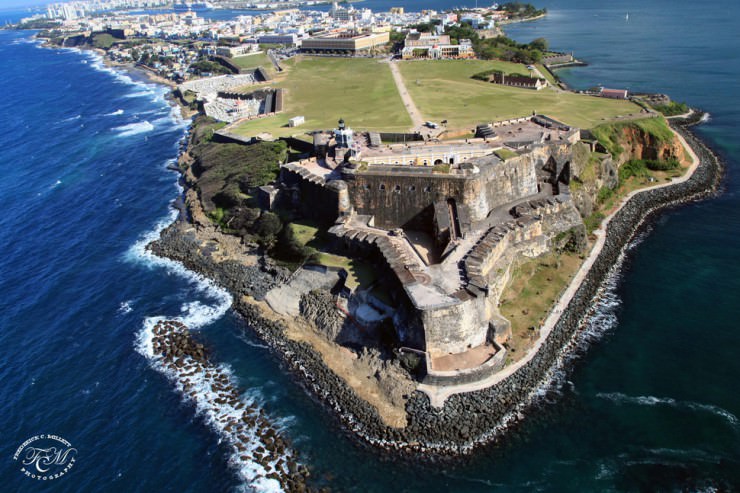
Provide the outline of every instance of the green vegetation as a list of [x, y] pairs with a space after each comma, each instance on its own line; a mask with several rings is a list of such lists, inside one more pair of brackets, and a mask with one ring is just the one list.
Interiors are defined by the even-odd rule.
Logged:
[[495, 69], [491, 69], [472, 75], [471, 78], [485, 82], [489, 82], [491, 76], [496, 75], [500, 75], [502, 74], [507, 76], [528, 77], [533, 78], [530, 74], [514, 73], [507, 73], [503, 71]]
[[619, 178], [621, 183], [632, 177], [641, 178], [648, 178], [652, 177], [650, 171], [665, 171], [676, 170], [680, 167], [680, 163], [674, 159], [657, 161], [659, 160], [631, 160], [623, 164], [619, 170]]
[[546, 9], [538, 9], [529, 3], [515, 2], [508, 2], [499, 6], [499, 10], [507, 12], [511, 17], [519, 19], [526, 19], [543, 15], [545, 15], [547, 11]]
[[619, 143], [626, 131], [631, 129], [640, 130], [653, 137], [659, 142], [671, 142], [674, 137], [673, 133], [667, 123], [663, 118], [646, 118], [627, 122], [623, 122], [600, 125], [590, 130], [594, 136], [607, 150], [613, 157], [617, 158], [625, 151]]
[[605, 216], [602, 212], [597, 211], [592, 214], [584, 219], [584, 223], [586, 227], [588, 234], [591, 234], [594, 230], [598, 229], [602, 221], [604, 220]]
[[449, 35], [453, 43], [458, 43], [462, 39], [469, 39], [478, 58], [486, 60], [498, 60], [529, 64], [541, 61], [543, 54], [547, 49], [548, 43], [544, 38], [539, 38], [529, 43], [519, 43], [505, 36], [499, 36], [491, 38], [481, 38], [477, 30], [468, 24], [464, 23], [459, 25], [451, 25], [445, 28], [445, 34]]
[[[216, 62], [205, 59], [202, 59], [197, 61], [190, 66], [193, 71], [197, 74], [201, 75], [206, 73], [217, 74], [226, 74], [233, 73], [228, 68], [221, 64]], [[142, 61], [143, 64], [147, 62]]]
[[319, 239], [319, 226], [313, 221], [302, 220], [300, 221], [294, 221], [289, 225], [296, 240], [305, 246], [312, 246], [311, 244]]
[[597, 205], [602, 205], [611, 199], [614, 195], [614, 190], [605, 186], [600, 188], [597, 194], [596, 201]]
[[440, 174], [449, 174], [450, 170], [450, 165], [448, 164], [435, 164], [433, 167], [433, 173]]
[[505, 148], [500, 148], [493, 153], [503, 161], [505, 161], [518, 155], [517, 153], [509, 149]]
[[668, 104], [664, 105], [654, 105], [653, 108], [661, 113], [666, 116], [672, 116], [681, 115], [689, 112], [690, 110], [689, 106], [685, 103], [681, 102], [673, 102], [673, 101]]
[[93, 47], [107, 50], [116, 42], [116, 38], [114, 38], [111, 34], [105, 33], [97, 33], [92, 36], [92, 43]]
[[557, 87], [558, 81], [557, 76], [553, 75], [553, 73], [540, 63], [535, 65], [538, 70], [553, 87]]
[[528, 71], [522, 65], [501, 61], [461, 60], [426, 60], [424, 61], [400, 62], [398, 66], [410, 95], [425, 119], [433, 121], [448, 120], [447, 128], [452, 129], [471, 128], [483, 121], [495, 121], [524, 116], [536, 111], [580, 128], [591, 128], [621, 115], [638, 114], [641, 108], [632, 102], [587, 96], [548, 89], [538, 91], [484, 83], [470, 78], [475, 74], [488, 70], [501, 70], [507, 73]]
[[53, 29], [60, 26], [60, 21], [55, 20], [43, 19], [35, 19], [23, 23], [19, 23], [13, 28], [23, 30]]
[[233, 143], [217, 143], [212, 141], [213, 134], [224, 124], [201, 116], [194, 123], [190, 152], [193, 157], [192, 171], [197, 179], [196, 188], [204, 208], [214, 222], [226, 229], [243, 237], [256, 240], [268, 248], [274, 246], [282, 229], [282, 222], [279, 217], [271, 213], [262, 213], [255, 206], [252, 195], [255, 188], [273, 181], [278, 175], [280, 162], [285, 159], [287, 148], [285, 142], [265, 142], [247, 146]]
[[399, 95], [387, 64], [371, 59], [295, 57], [283, 63], [285, 71], [278, 74], [273, 86], [285, 88], [285, 112], [271, 117], [244, 122], [233, 127], [231, 131], [240, 135], [253, 136], [263, 132], [268, 132], [275, 136], [284, 136], [306, 132], [304, 128], [291, 128], [287, 126], [288, 119], [299, 114], [306, 117], [306, 129], [329, 129], [334, 127], [341, 116], [355, 129], [406, 131], [412, 124]]
[[240, 56], [236, 57], [230, 58], [228, 60], [241, 69], [255, 69], [261, 66], [264, 70], [272, 75], [274, 74], [274, 66], [265, 52]]
[[539, 258], [528, 260], [512, 267], [510, 280], [502, 293], [500, 307], [501, 314], [511, 322], [513, 336], [507, 344], [514, 361], [524, 356], [539, 334], [535, 329], [541, 327], [555, 301], [559, 297], [579, 268], [581, 263], [579, 255], [565, 252], [563, 253], [551, 253]]

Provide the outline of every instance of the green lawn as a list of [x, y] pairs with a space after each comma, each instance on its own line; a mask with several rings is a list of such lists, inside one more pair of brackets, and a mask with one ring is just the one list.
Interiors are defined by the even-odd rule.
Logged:
[[509, 72], [527, 72], [524, 66], [506, 62], [474, 60], [445, 60], [441, 61], [419, 61], [401, 62], [399, 67], [408, 90], [425, 119], [436, 121], [447, 120], [449, 129], [460, 129], [473, 126], [480, 122], [500, 120], [528, 115], [535, 111], [581, 128], [590, 128], [618, 116], [639, 113], [641, 108], [631, 102], [586, 96], [565, 92], [558, 92], [549, 87], [540, 91], [507, 87], [470, 79], [474, 74], [493, 69]]
[[262, 52], [260, 53], [252, 54], [235, 57], [228, 59], [237, 66], [244, 69], [262, 67], [266, 70], [273, 70], [274, 66], [268, 57], [266, 53]]
[[547, 80], [552, 86], [557, 86], [557, 82], [551, 73], [541, 64], [536, 64], [536, 66], [540, 72]]
[[376, 278], [375, 272], [372, 266], [360, 260], [338, 255], [323, 252], [319, 252], [314, 258], [317, 263], [331, 267], [339, 267], [343, 268], [349, 273], [346, 282], [346, 286], [353, 290], [359, 287], [368, 287]]
[[[300, 220], [290, 223], [289, 226], [293, 230], [294, 238], [304, 246], [319, 239], [319, 227], [314, 221], [306, 220]], [[307, 246], [316, 246], [311, 244]]]
[[[232, 126], [230, 130], [238, 135], [253, 136], [266, 131], [276, 137], [300, 134], [310, 130], [335, 128], [338, 118], [344, 118], [351, 127], [358, 130], [404, 131], [411, 127], [411, 122], [396, 88], [387, 64], [371, 59], [297, 57], [283, 62], [284, 72], [276, 75], [272, 86], [285, 88], [285, 111], [281, 114]], [[473, 74], [493, 69], [514, 72], [528, 73], [525, 66], [509, 62], [469, 60], [397, 62], [410, 94], [424, 118], [433, 121], [448, 120], [448, 128], [456, 130], [474, 127], [477, 123], [524, 116], [536, 111], [582, 128], [590, 128], [621, 115], [639, 113], [640, 108], [630, 102], [578, 95], [549, 88], [539, 91], [506, 87], [471, 79]], [[254, 64], [271, 67], [265, 53], [235, 59], [244, 67], [261, 58], [268, 63]], [[306, 116], [306, 124], [296, 128], [287, 127], [289, 118], [299, 115]]]
[[[410, 128], [411, 122], [395, 86], [388, 65], [373, 59], [363, 59], [298, 57], [282, 62], [285, 72], [278, 75], [272, 86], [285, 88], [285, 110], [283, 114], [248, 122], [232, 127], [231, 131], [241, 135], [252, 136], [262, 132], [268, 132], [280, 136], [302, 133], [312, 129], [326, 129], [335, 128], [339, 118], [344, 118], [349, 126], [355, 129], [402, 131]], [[300, 115], [305, 116], [307, 122], [299, 128], [287, 128], [288, 118]]]
[[502, 148], [495, 151], [495, 153], [501, 160], [505, 161], [513, 157], [515, 157], [519, 155], [515, 152], [505, 148]]

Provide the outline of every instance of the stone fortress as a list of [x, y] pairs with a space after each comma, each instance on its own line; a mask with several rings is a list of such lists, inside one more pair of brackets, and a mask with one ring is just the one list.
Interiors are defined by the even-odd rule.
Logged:
[[498, 301], [509, 279], [511, 266], [518, 257], [534, 258], [568, 241], [581, 248], [585, 243], [585, 228], [569, 191], [572, 145], [580, 140], [580, 131], [538, 114], [505, 122], [478, 125], [475, 138], [442, 141], [413, 134], [356, 133], [341, 120], [336, 130], [314, 132], [312, 157], [282, 165], [278, 196], [287, 197], [307, 216], [334, 223], [328, 230], [338, 251], [365, 258], [379, 255], [389, 275], [381, 276], [395, 295], [393, 320], [401, 350], [423, 354], [426, 367], [425, 383], [439, 384], [477, 380], [500, 370], [506, 362], [506, 342], [511, 336], [511, 324], [499, 313]]

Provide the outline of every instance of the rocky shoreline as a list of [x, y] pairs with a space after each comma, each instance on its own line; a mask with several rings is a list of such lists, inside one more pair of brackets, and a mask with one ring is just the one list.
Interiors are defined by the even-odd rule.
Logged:
[[689, 130], [690, 126], [701, 122], [701, 113], [685, 120], [672, 122], [672, 127], [682, 135], [700, 158], [700, 163], [691, 177], [686, 181], [636, 194], [625, 203], [609, 223], [604, 246], [590, 270], [540, 350], [528, 363], [507, 379], [487, 389], [448, 397], [442, 409], [434, 409], [425, 395], [416, 391], [407, 402], [408, 425], [402, 429], [385, 426], [375, 408], [362, 399], [339, 377], [325, 366], [319, 354], [306, 343], [294, 341], [284, 336], [285, 328], [280, 322], [266, 318], [259, 307], [243, 297], [261, 300], [267, 291], [278, 283], [283, 274], [263, 258], [257, 265], [247, 266], [234, 261], [219, 262], [200, 250], [192, 225], [181, 219], [164, 230], [158, 240], [148, 246], [154, 253], [181, 262], [189, 269], [209, 277], [234, 295], [234, 309], [240, 314], [248, 328], [253, 330], [275, 351], [304, 388], [332, 411], [350, 434], [374, 446], [411, 453], [424, 452], [443, 455], [457, 455], [466, 453], [501, 436], [508, 425], [520, 420], [528, 408], [535, 403], [538, 392], [552, 384], [554, 371], [564, 364], [567, 354], [574, 350], [593, 301], [639, 226], [653, 214], [663, 208], [708, 196], [718, 189], [723, 168], [719, 158]]

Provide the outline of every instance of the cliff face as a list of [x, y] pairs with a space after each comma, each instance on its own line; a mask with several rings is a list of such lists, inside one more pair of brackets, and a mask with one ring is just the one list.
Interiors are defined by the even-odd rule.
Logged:
[[571, 162], [571, 179], [570, 190], [575, 205], [582, 217], [587, 217], [593, 213], [599, 191], [605, 187], [614, 190], [618, 185], [618, 168], [610, 154], [591, 153], [588, 144], [580, 142], [573, 146], [573, 158]]
[[591, 152], [587, 143], [579, 143], [573, 146], [573, 158], [571, 162], [571, 191], [575, 205], [584, 218], [593, 213], [599, 192], [603, 188], [615, 189], [619, 185], [618, 170], [625, 163], [634, 159], [657, 160], [666, 160], [675, 159], [686, 165], [689, 159], [684, 148], [676, 136], [671, 133], [666, 124], [664, 129], [661, 124], [642, 125], [633, 123], [610, 127], [607, 135], [609, 148], [612, 153]]
[[620, 129], [620, 133], [618, 141], [623, 151], [617, 158], [618, 166], [632, 159], [663, 160], [675, 159], [684, 164], [687, 160], [686, 151], [675, 136], [668, 140], [661, 139], [639, 127], [633, 126], [625, 126]]

